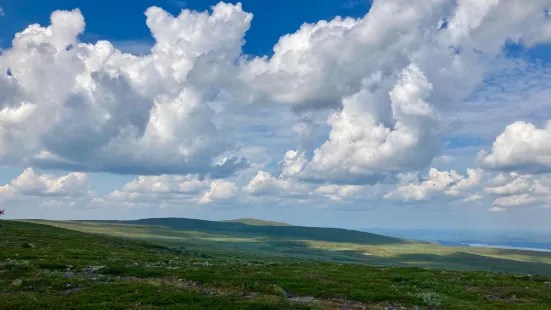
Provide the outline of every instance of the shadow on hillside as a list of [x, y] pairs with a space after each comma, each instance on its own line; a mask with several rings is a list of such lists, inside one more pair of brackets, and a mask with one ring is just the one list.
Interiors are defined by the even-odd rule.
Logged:
[[[250, 232], [249, 228], [253, 228], [254, 234], [243, 233], [243, 227], [233, 228], [233, 234], [228, 234], [228, 226], [223, 229], [207, 229], [201, 225], [202, 229], [179, 228], [171, 231], [161, 227], [141, 228], [142, 233], [151, 237], [136, 237], [120, 235], [118, 237], [147, 240], [177, 248], [211, 254], [230, 254], [235, 257], [250, 259], [251, 256], [270, 259], [289, 258], [342, 263], [355, 263], [379, 266], [421, 267], [443, 269], [502, 272], [522, 274], [537, 274], [551, 276], [551, 264], [518, 261], [507, 259], [496, 258], [464, 252], [456, 252], [452, 254], [441, 255], [424, 252], [431, 251], [419, 246], [418, 253], [395, 253], [401, 250], [400, 246], [396, 247], [386, 246], [409, 241], [369, 234], [343, 230], [329, 230], [329, 232], [337, 232], [336, 236], [329, 234], [324, 228], [311, 232], [300, 230], [313, 228], [299, 227], [291, 227], [296, 230], [284, 230], [288, 233], [280, 235], [275, 234], [288, 227], [257, 227], [238, 224], [247, 227], [245, 231]], [[318, 244], [320, 248], [312, 246], [308, 241], [299, 240], [324, 241], [338, 243], [343, 247], [350, 246], [350, 249], [330, 249], [336, 245]], [[205, 238], [197, 237], [192, 233], [197, 231], [206, 232]], [[503, 255], [518, 254], [513, 250], [500, 250]], [[229, 237], [225, 240], [209, 239], [208, 237]], [[231, 237], [246, 239], [248, 241], [231, 240]], [[404, 248], [413, 251], [410, 245], [406, 244]], [[107, 230], [99, 234], [114, 234]], [[361, 245], [376, 245], [361, 249]], [[373, 251], [371, 255], [362, 251]], [[353, 239], [354, 235], [362, 238]]]
[[[500, 255], [513, 255], [521, 253], [524, 254], [528, 251], [522, 251], [511, 249], [498, 249], [497, 252]], [[549, 252], [529, 251], [529, 256], [536, 257], [546, 258], [551, 259], [551, 252], [550, 252]]]
[[470, 253], [460, 252], [447, 255], [425, 254], [401, 254], [390, 259], [398, 264], [402, 263], [411, 264], [411, 263], [418, 264], [423, 267], [443, 269], [451, 269], [475, 271], [486, 271], [512, 273], [523, 273], [532, 274], [551, 275], [551, 265], [543, 263], [517, 261], [506, 259], [490, 257]]
[[406, 267], [416, 267], [436, 269], [444, 269], [466, 271], [486, 271], [516, 274], [535, 274], [551, 276], [551, 265], [543, 263], [525, 262], [490, 257], [462, 252], [445, 255], [440, 255], [427, 253], [397, 254], [393, 256], [386, 256], [368, 255], [356, 250], [336, 250], [313, 248], [307, 242], [284, 240], [267, 240], [260, 242], [236, 242], [208, 241], [200, 239], [191, 239], [181, 242], [188, 245], [193, 244], [204, 250], [221, 249], [235, 253], [241, 253], [245, 257], [252, 255], [268, 258], [278, 257], [283, 258], [303, 259], [317, 261], [340, 263], [353, 263], [387, 267], [391, 266]]

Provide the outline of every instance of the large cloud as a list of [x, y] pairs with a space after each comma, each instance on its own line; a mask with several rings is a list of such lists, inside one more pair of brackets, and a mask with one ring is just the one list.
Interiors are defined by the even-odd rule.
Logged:
[[436, 0], [419, 2], [418, 1], [374, 1], [371, 9], [365, 17], [357, 20], [338, 18], [313, 24], [305, 24], [295, 33], [282, 37], [274, 49], [274, 57], [257, 58], [246, 64], [242, 77], [251, 88], [255, 97], [289, 105], [298, 110], [331, 107], [341, 107], [326, 120], [331, 129], [328, 140], [315, 151], [312, 160], [304, 166], [303, 178], [346, 183], [363, 183], [378, 180], [387, 173], [416, 170], [427, 167], [439, 152], [441, 131], [438, 118], [438, 111], [453, 111], [457, 103], [467, 98], [484, 79], [485, 74], [501, 68], [506, 62], [502, 55], [504, 46], [508, 41], [530, 46], [551, 41], [551, 24], [544, 14], [549, 5], [547, 1], [534, 1], [524, 7], [524, 1], [476, 1], [468, 0], [453, 2]]
[[226, 175], [247, 165], [245, 160], [225, 155], [232, 148], [231, 140], [223, 124], [216, 126], [213, 121], [215, 113], [210, 104], [226, 105], [233, 102], [217, 95], [233, 63], [240, 56], [244, 33], [249, 27], [252, 15], [243, 12], [240, 5], [220, 4], [213, 8], [213, 14], [184, 11], [176, 18], [154, 6], [146, 11], [147, 23], [156, 42], [150, 55], [139, 57], [119, 52], [109, 42], [99, 41], [95, 45], [80, 43], [76, 37], [84, 31], [85, 23], [79, 10], [54, 12], [51, 17], [51, 26], [32, 25], [15, 36], [12, 48], [6, 50], [0, 58], [0, 72], [10, 72], [0, 76], [0, 161], [9, 164], [122, 173], [158, 174], [165, 173], [193, 173]]
[[[483, 81], [485, 74], [501, 67], [503, 46], [509, 41], [530, 46], [551, 41], [551, 23], [544, 13], [549, 7], [548, 0], [521, 1], [378, 0], [362, 19], [341, 18], [304, 25], [296, 32], [281, 37], [271, 57], [252, 57], [242, 54], [243, 39], [253, 16], [243, 11], [241, 6], [221, 3], [213, 7], [211, 14], [184, 10], [177, 18], [155, 6], [146, 11], [146, 22], [155, 40], [150, 55], [138, 56], [119, 52], [107, 40], [85, 45], [77, 40], [86, 25], [79, 10], [53, 12], [48, 28], [33, 24], [15, 36], [12, 47], [0, 56], [0, 76], [0, 162], [5, 164], [147, 175], [170, 174], [196, 174], [202, 177], [221, 178], [248, 166], [248, 161], [236, 156], [233, 130], [254, 117], [258, 109], [275, 106], [288, 106], [294, 111], [316, 110], [327, 111], [330, 130], [327, 139], [315, 145], [302, 137], [294, 153], [287, 153], [281, 177], [263, 176], [267, 180], [277, 180], [279, 188], [286, 189], [281, 180], [296, 179], [358, 184], [378, 180], [385, 175], [425, 169], [439, 153], [441, 132], [439, 112], [453, 110]], [[298, 134], [310, 133], [313, 126], [294, 127]], [[236, 111], [247, 114], [237, 118], [225, 118]]]
[[506, 127], [505, 131], [498, 136], [494, 142], [490, 153], [483, 151], [479, 153], [479, 162], [481, 166], [491, 169], [510, 171], [517, 171], [523, 173], [543, 173], [551, 171], [551, 121], [548, 121], [545, 127], [540, 129], [530, 123], [519, 121]]
[[354, 181], [355, 176], [361, 176], [414, 169], [421, 169], [430, 163], [439, 150], [439, 144], [438, 125], [433, 108], [424, 101], [431, 94], [432, 86], [416, 65], [411, 65], [403, 71], [397, 84], [389, 93], [391, 102], [390, 106], [392, 118], [394, 125], [389, 128], [383, 124], [390, 121], [386, 115], [377, 115], [383, 111], [370, 111], [370, 104], [375, 100], [368, 91], [363, 92], [345, 100], [343, 110], [332, 115], [328, 122], [333, 126], [328, 141], [315, 151], [312, 161], [306, 169], [306, 174], [312, 174], [314, 178], [328, 178]]

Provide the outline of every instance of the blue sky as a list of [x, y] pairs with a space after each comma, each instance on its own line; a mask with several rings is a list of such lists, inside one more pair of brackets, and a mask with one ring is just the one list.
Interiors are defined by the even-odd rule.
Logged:
[[[20, 31], [33, 22], [48, 25], [51, 12], [55, 10], [71, 10], [78, 7], [86, 18], [86, 34], [81, 40], [91, 42], [103, 39], [118, 42], [140, 43], [151, 46], [154, 42], [146, 25], [144, 13], [149, 6], [159, 6], [173, 14], [178, 14], [181, 9], [187, 8], [198, 11], [205, 11], [220, 1], [194, 0], [179, 1], [175, 0], [149, 1], [141, 0], [132, 1], [130, 6], [128, 2], [101, 0], [92, 2], [79, 0], [72, 1], [62, 0], [43, 1], [29, 0], [11, 1], [3, 5], [6, 16], [1, 20], [2, 26], [0, 33], [3, 47], [7, 47], [15, 32]], [[244, 50], [247, 54], [260, 55], [271, 55], [273, 46], [281, 36], [295, 31], [304, 23], [316, 22], [320, 20], [330, 20], [337, 16], [348, 16], [356, 18], [363, 17], [370, 7], [370, 1], [362, 0], [351, 1], [333, 0], [322, 0], [314, 2], [310, 1], [294, 1], [290, 0], [272, 1], [246, 0], [242, 1], [226, 1], [230, 3], [242, 3], [244, 10], [253, 13], [255, 17], [251, 29], [246, 35], [247, 43]]]
[[310, 225], [361, 228], [369, 227], [418, 228], [429, 227], [543, 229], [551, 212], [551, 126], [547, 125], [551, 103], [551, 22], [547, 0], [537, 0], [523, 11], [513, 10], [519, 0], [469, 7], [467, 2], [416, 5], [414, 1], [383, 0], [257, 1], [197, 1], [46, 1], [24, 0], [0, 4], [0, 70], [12, 73], [0, 78], [0, 204], [10, 218], [123, 218], [174, 216], [214, 219], [253, 217]]

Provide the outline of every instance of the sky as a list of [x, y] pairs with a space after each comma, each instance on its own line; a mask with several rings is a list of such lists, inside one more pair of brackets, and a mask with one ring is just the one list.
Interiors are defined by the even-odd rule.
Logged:
[[550, 231], [551, 188], [551, 3], [547, 0], [456, 0], [409, 0], [225, 1], [114, 1], [23, 0], [0, 2], [0, 208], [5, 209], [5, 218], [86, 219], [132, 219], [152, 217], [183, 217], [215, 220], [248, 217], [287, 222], [298, 225], [351, 228], [446, 228]]

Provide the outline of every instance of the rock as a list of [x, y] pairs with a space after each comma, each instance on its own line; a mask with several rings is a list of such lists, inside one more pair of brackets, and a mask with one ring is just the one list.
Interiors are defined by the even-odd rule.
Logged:
[[544, 286], [546, 286], [551, 287], [551, 282], [544, 282]]
[[34, 244], [30, 243], [25, 243], [21, 245], [21, 247], [26, 248], [35, 248], [36, 246]]
[[72, 277], [74, 273], [72, 272], [65, 272], [63, 276], [65, 277], [63, 278], [68, 278]]
[[294, 302], [301, 303], [320, 303], [319, 300], [318, 300], [311, 296], [302, 296], [298, 297], [295, 297], [289, 298], [289, 300]]
[[8, 290], [2, 290], [1, 292], [0, 290], [0, 294], [9, 294], [12, 292]]
[[64, 291], [65, 296], [66, 295], [70, 295], [74, 293], [78, 292], [82, 290], [82, 288], [75, 288], [71, 289]]
[[22, 285], [22, 281], [21, 279], [18, 279], [14, 280], [11, 284], [11, 286], [20, 286]]
[[516, 297], [517, 296], [513, 295], [512, 298], [509, 298], [501, 296], [486, 295], [484, 298], [487, 300], [492, 301], [498, 301], [510, 303], [514, 302]]

